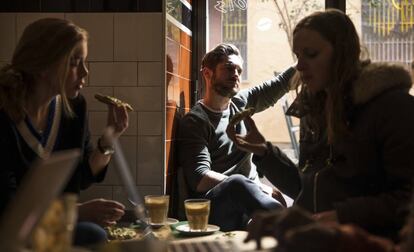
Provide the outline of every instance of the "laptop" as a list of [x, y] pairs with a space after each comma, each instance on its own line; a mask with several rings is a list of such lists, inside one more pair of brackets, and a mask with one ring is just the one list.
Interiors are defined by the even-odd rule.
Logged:
[[15, 195], [8, 205], [4, 212], [3, 216], [0, 216], [0, 236], [2, 241], [0, 244], [0, 251], [19, 251], [27, 242], [35, 226], [40, 220], [52, 201], [60, 194], [71, 176], [79, 160], [80, 151], [77, 149], [55, 152], [46, 160], [41, 159], [37, 160], [33, 163], [21, 182]]

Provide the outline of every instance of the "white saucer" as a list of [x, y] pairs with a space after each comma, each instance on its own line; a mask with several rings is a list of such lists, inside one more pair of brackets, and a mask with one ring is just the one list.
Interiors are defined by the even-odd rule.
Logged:
[[175, 224], [179, 222], [177, 219], [171, 218], [167, 218], [167, 221], [165, 223], [155, 224], [150, 224], [152, 228], [159, 228], [166, 225], [171, 225]]
[[220, 226], [219, 228], [218, 226], [209, 224], [207, 227], [207, 230], [203, 231], [191, 231], [188, 224], [184, 224], [177, 226], [176, 229], [179, 233], [190, 236], [198, 236], [211, 234], [215, 232], [220, 230]]

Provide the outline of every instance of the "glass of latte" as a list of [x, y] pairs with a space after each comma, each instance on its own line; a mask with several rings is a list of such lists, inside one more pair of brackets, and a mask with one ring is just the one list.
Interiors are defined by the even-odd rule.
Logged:
[[145, 206], [147, 210], [149, 219], [149, 224], [153, 224], [157, 225], [166, 223], [168, 213], [169, 199], [169, 195], [148, 195], [144, 197], [145, 202]]
[[188, 199], [184, 201], [185, 207], [186, 216], [189, 224], [190, 231], [198, 232], [207, 230], [209, 214], [210, 210], [210, 200], [206, 199]]

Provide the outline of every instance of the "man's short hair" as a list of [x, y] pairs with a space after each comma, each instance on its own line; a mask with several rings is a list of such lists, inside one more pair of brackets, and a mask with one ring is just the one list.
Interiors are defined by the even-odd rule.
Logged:
[[214, 48], [214, 49], [208, 52], [203, 58], [201, 64], [201, 70], [205, 67], [214, 70], [218, 64], [224, 60], [227, 57], [231, 55], [236, 55], [240, 57], [241, 58], [240, 52], [238, 48], [234, 45], [232, 44], [223, 43], [218, 45]]

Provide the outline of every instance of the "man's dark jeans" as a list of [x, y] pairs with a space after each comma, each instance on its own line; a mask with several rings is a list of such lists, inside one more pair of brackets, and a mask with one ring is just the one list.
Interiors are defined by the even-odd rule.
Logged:
[[242, 175], [232, 175], [208, 191], [205, 196], [206, 198], [211, 200], [209, 223], [220, 226], [222, 231], [241, 230], [245, 229], [246, 220], [250, 219], [254, 211], [259, 210], [268, 210], [282, 208], [284, 207], [276, 200], [266, 193], [253, 181]]

